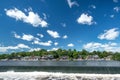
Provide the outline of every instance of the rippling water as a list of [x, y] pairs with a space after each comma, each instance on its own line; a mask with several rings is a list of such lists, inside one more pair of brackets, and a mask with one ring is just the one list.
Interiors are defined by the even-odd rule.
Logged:
[[56, 61], [57, 62], [51, 61], [42, 61], [44, 62], [36, 61], [1, 61], [0, 64], [0, 80], [120, 80], [120, 62], [118, 61], [70, 61], [60, 61], [62, 62]]
[[0, 72], [5, 72], [10, 70], [14, 70], [16, 72], [31, 72], [36, 71], [51, 72], [56, 72], [71, 73], [89, 73], [104, 74], [120, 74], [120, 62], [118, 61], [1, 61], [0, 64]]

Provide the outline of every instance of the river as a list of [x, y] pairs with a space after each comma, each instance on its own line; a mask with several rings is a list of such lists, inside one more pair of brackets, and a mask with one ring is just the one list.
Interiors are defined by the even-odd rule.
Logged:
[[83, 60], [85, 61], [0, 61], [0, 80], [120, 80], [120, 62], [118, 61], [103, 61], [105, 60], [99, 61], [87, 61]]

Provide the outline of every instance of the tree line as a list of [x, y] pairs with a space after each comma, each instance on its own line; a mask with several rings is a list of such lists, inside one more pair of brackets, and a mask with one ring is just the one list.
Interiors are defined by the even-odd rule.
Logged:
[[71, 50], [73, 49], [64, 50], [66, 49], [59, 49], [55, 51], [47, 51], [46, 49], [42, 49], [38, 51], [26, 52], [15, 52], [8, 54], [0, 54], [0, 59], [14, 59], [18, 57], [34, 56], [40, 56], [40, 57], [48, 55], [52, 55], [54, 59], [60, 59], [62, 57], [67, 56], [69, 60], [78, 59], [80, 57], [84, 60], [85, 59], [89, 56], [97, 55], [99, 58], [100, 59], [107, 58], [105, 57], [111, 56], [111, 60], [116, 60], [120, 61], [120, 52], [114, 52], [116, 53], [104, 51], [96, 51], [90, 52], [84, 49], [82, 51], [78, 51], [75, 49]]

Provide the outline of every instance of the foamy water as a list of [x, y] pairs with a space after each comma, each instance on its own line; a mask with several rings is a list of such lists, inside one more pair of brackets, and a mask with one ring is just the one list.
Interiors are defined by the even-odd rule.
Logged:
[[6, 72], [0, 72], [0, 80], [120, 80], [120, 74], [83, 74], [79, 73], [81, 74], [77, 73], [59, 73], [45, 72], [19, 72], [10, 71]]

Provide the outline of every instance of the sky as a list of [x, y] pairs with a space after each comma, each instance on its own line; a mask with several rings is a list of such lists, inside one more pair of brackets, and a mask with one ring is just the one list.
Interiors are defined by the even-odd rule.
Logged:
[[41, 49], [47, 49], [48, 51], [52, 50], [56, 50], [60, 48], [65, 49], [75, 49], [79, 51], [83, 49], [85, 49], [89, 51], [99, 50], [100, 51], [105, 51], [120, 52], [120, 0], [8, 0], [1, 0], [0, 7], [0, 54], [4, 53], [8, 53], [26, 51], [37, 51]]

